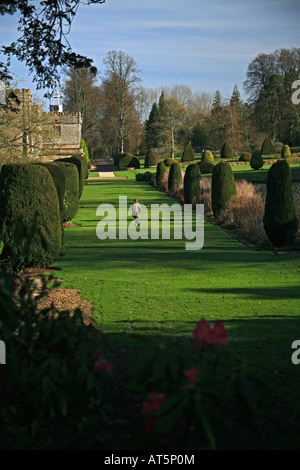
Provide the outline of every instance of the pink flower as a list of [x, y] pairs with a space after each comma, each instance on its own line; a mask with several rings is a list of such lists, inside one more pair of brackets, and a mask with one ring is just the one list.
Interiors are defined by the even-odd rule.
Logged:
[[207, 349], [207, 345], [210, 344], [210, 333], [211, 329], [209, 324], [203, 319], [201, 320], [202, 321], [197, 323], [193, 333], [194, 338], [197, 344], [196, 347], [199, 349]]
[[94, 367], [94, 372], [102, 374], [102, 373], [106, 373], [110, 371], [112, 367], [112, 364], [105, 360], [99, 360], [95, 362]]
[[183, 375], [185, 375], [188, 379], [191, 385], [192, 383], [192, 386], [195, 382], [196, 377], [198, 372], [198, 369], [192, 368], [193, 369], [185, 370], [183, 371]]
[[220, 321], [217, 321], [212, 330], [208, 323], [203, 319], [199, 322], [198, 322], [193, 332], [194, 338], [196, 342], [195, 348], [202, 350], [206, 350], [209, 344], [219, 344], [223, 345], [227, 344], [227, 335], [225, 329], [223, 325]]
[[211, 344], [217, 344], [226, 345], [227, 343], [227, 338], [228, 336], [223, 325], [220, 321], [217, 321], [214, 326], [213, 330], [211, 332]]

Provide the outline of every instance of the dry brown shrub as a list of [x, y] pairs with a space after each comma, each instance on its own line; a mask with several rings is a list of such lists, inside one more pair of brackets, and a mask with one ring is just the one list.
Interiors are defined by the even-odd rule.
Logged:
[[197, 203], [205, 205], [204, 206], [204, 212], [205, 216], [211, 216], [212, 214], [211, 199], [211, 178], [210, 178], [205, 177], [201, 179], [200, 184], [200, 188], [199, 195], [197, 199]]

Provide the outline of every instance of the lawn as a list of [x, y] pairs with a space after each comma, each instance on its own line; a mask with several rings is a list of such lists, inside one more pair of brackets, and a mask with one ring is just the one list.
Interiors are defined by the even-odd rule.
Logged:
[[101, 217], [95, 217], [98, 204], [107, 203], [118, 206], [118, 195], [126, 195], [130, 205], [134, 197], [149, 208], [152, 203], [174, 203], [169, 197], [147, 185], [126, 180], [85, 186], [78, 213], [73, 221], [75, 226], [66, 228], [61, 256], [54, 266], [60, 269], [58, 276], [66, 282], [61, 287], [81, 289], [82, 298], [94, 302], [93, 316], [103, 331], [116, 341], [120, 348], [126, 345], [131, 333], [156, 337], [174, 335], [184, 342], [189, 338], [196, 322], [204, 318], [210, 323], [220, 319], [227, 329], [230, 342], [245, 360], [263, 370], [268, 378], [283, 391], [285, 406], [299, 418], [300, 410], [298, 398], [299, 376], [297, 366], [291, 363], [291, 343], [300, 337], [300, 318], [299, 314], [300, 298], [300, 256], [276, 255], [271, 252], [256, 251], [234, 239], [219, 228], [206, 223], [204, 247], [198, 251], [185, 251], [184, 240], [99, 240], [96, 235], [96, 226]]

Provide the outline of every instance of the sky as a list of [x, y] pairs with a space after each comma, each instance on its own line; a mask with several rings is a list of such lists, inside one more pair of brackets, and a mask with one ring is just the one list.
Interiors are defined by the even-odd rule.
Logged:
[[[219, 88], [223, 98], [230, 97], [236, 83], [243, 98], [247, 99], [243, 87], [249, 63], [260, 53], [269, 53], [281, 48], [300, 47], [300, 0], [115, 0], [106, 0], [104, 4], [88, 6], [81, 4], [72, 25], [68, 39], [74, 51], [92, 58], [101, 75], [104, 69], [103, 60], [109, 50], [124, 51], [135, 60], [141, 72], [142, 85], [147, 88], [159, 88], [176, 84], [188, 85], [195, 92], [203, 92], [214, 93]], [[6, 15], [0, 18], [0, 44], [7, 45], [18, 37], [17, 24], [19, 17]], [[36, 86], [24, 65], [13, 59], [11, 70], [20, 81], [19, 88], [29, 88], [36, 93]], [[41, 96], [47, 90], [37, 93]]]

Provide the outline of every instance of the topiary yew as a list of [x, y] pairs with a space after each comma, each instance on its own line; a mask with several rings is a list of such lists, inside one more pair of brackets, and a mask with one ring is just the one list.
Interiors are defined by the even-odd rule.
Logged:
[[147, 168], [154, 167], [156, 166], [158, 162], [158, 158], [154, 150], [153, 149], [149, 149], [146, 154], [145, 158], [144, 167]]
[[214, 164], [206, 161], [202, 161], [197, 162], [198, 167], [199, 166], [201, 174], [205, 174], [212, 173], [213, 169], [215, 166]]
[[78, 210], [79, 202], [79, 176], [77, 168], [74, 164], [60, 161], [55, 161], [55, 165], [61, 167], [64, 173], [64, 187], [63, 204], [62, 221], [64, 222], [72, 220], [75, 216]]
[[61, 221], [58, 196], [53, 179], [45, 166], [31, 164], [7, 164], [2, 167], [0, 178], [0, 232], [4, 247], [0, 257], [9, 260], [13, 268], [17, 270], [29, 267], [47, 267], [57, 258], [61, 245]]
[[291, 157], [291, 153], [290, 148], [288, 145], [284, 145], [281, 150], [281, 158], [289, 158]]
[[166, 175], [167, 171], [166, 167], [163, 161], [160, 161], [157, 166], [156, 173], [156, 184], [159, 189], [162, 188]]
[[196, 164], [190, 164], [186, 169], [185, 175], [184, 178], [184, 202], [187, 204], [192, 204], [195, 198], [198, 196], [200, 187], [201, 174], [199, 166]]
[[181, 168], [179, 164], [180, 163], [175, 162], [177, 163], [173, 163], [170, 168], [168, 180], [168, 189], [170, 190], [179, 185], [182, 183], [182, 177]]
[[250, 161], [250, 166], [255, 170], [257, 170], [263, 167], [264, 163], [261, 153], [259, 149], [255, 149], [252, 153]]
[[206, 162], [214, 165], [214, 157], [211, 151], [209, 150], [204, 150], [203, 154], [201, 158], [201, 159], [202, 162]]
[[84, 138], [80, 139], [80, 147], [83, 151], [83, 156], [85, 157], [88, 167], [89, 170], [91, 167], [89, 156], [88, 148], [84, 139], [82, 139]]
[[182, 158], [182, 162], [191, 161], [195, 160], [194, 159], [194, 153], [192, 148], [190, 144], [187, 144], [184, 149], [184, 150]]
[[236, 184], [234, 178], [230, 164], [226, 162], [219, 162], [214, 168], [212, 174], [212, 179], [211, 200], [214, 217], [218, 217], [221, 211], [226, 209], [226, 204], [231, 198], [237, 194]]
[[292, 190], [292, 181], [290, 168], [286, 160], [279, 160], [272, 165], [267, 174], [267, 192], [265, 206], [265, 211], [263, 221], [266, 233], [269, 239], [274, 246], [279, 247], [293, 243], [298, 228], [298, 224]]
[[233, 158], [234, 156], [234, 152], [232, 147], [228, 142], [224, 142], [224, 143], [221, 149], [220, 156], [222, 158]]
[[264, 155], [270, 155], [275, 154], [275, 148], [272, 142], [269, 138], [265, 138], [262, 145], [261, 150], [261, 154]]
[[132, 167], [136, 169], [139, 169], [140, 167], [140, 162], [138, 158], [132, 154], [128, 153], [124, 154], [121, 154], [121, 157], [118, 164], [119, 165], [119, 169], [131, 168]]

